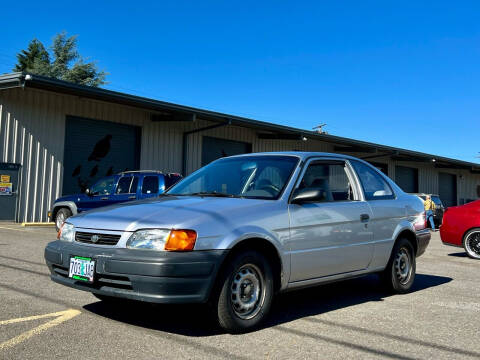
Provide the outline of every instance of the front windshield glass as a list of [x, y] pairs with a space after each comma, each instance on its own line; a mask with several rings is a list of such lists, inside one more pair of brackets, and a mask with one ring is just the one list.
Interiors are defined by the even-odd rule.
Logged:
[[110, 177], [106, 177], [99, 180], [96, 184], [91, 187], [90, 192], [93, 195], [110, 195], [113, 190], [115, 177], [111, 176]]
[[170, 189], [166, 194], [175, 195], [221, 196], [250, 198], [273, 199], [278, 198], [288, 181], [299, 160], [297, 157], [289, 156], [263, 155], [265, 156], [246, 156], [222, 159], [214, 162], [202, 168], [184, 179]]

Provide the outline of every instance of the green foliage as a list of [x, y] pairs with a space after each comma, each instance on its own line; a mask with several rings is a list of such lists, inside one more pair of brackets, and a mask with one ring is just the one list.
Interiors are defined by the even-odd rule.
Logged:
[[64, 31], [55, 36], [50, 48], [51, 52], [47, 52], [43, 44], [38, 39], [33, 39], [29, 44], [27, 49], [20, 52], [17, 56], [17, 63], [13, 70], [26, 72], [50, 77], [78, 84], [97, 87], [106, 83], [105, 79], [107, 74], [103, 71], [99, 71], [95, 62], [88, 62], [86, 58], [81, 57], [77, 50], [77, 36], [68, 36]]

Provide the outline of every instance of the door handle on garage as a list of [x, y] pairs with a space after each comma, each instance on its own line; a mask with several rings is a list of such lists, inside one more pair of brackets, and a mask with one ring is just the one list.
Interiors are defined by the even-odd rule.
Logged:
[[369, 217], [370, 218], [368, 214], [362, 214], [360, 215], [360, 219], [362, 222], [366, 222], [369, 221]]

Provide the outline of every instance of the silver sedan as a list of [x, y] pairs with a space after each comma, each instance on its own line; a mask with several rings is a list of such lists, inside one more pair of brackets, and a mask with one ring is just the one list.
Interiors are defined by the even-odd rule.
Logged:
[[425, 216], [422, 203], [418, 197], [406, 194], [390, 179], [364, 161], [342, 154], [285, 152], [249, 154], [219, 159], [191, 174], [158, 198], [122, 204], [83, 213], [68, 219], [59, 232], [58, 240], [47, 244], [45, 256], [53, 281], [77, 289], [91, 292], [105, 302], [118, 297], [158, 303], [209, 303], [220, 326], [231, 332], [247, 331], [258, 325], [269, 312], [275, 293], [377, 272], [390, 290], [400, 293], [408, 292], [414, 282], [416, 258], [424, 252], [430, 239], [429, 231], [425, 229]]

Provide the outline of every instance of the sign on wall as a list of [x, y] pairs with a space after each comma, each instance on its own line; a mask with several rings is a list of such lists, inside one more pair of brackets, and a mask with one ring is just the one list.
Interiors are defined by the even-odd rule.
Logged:
[[0, 182], [0, 195], [12, 195], [12, 183], [10, 182]]
[[2, 175], [4, 174], [0, 175], [0, 182], [3, 183], [9, 183], [10, 181], [10, 175]]

